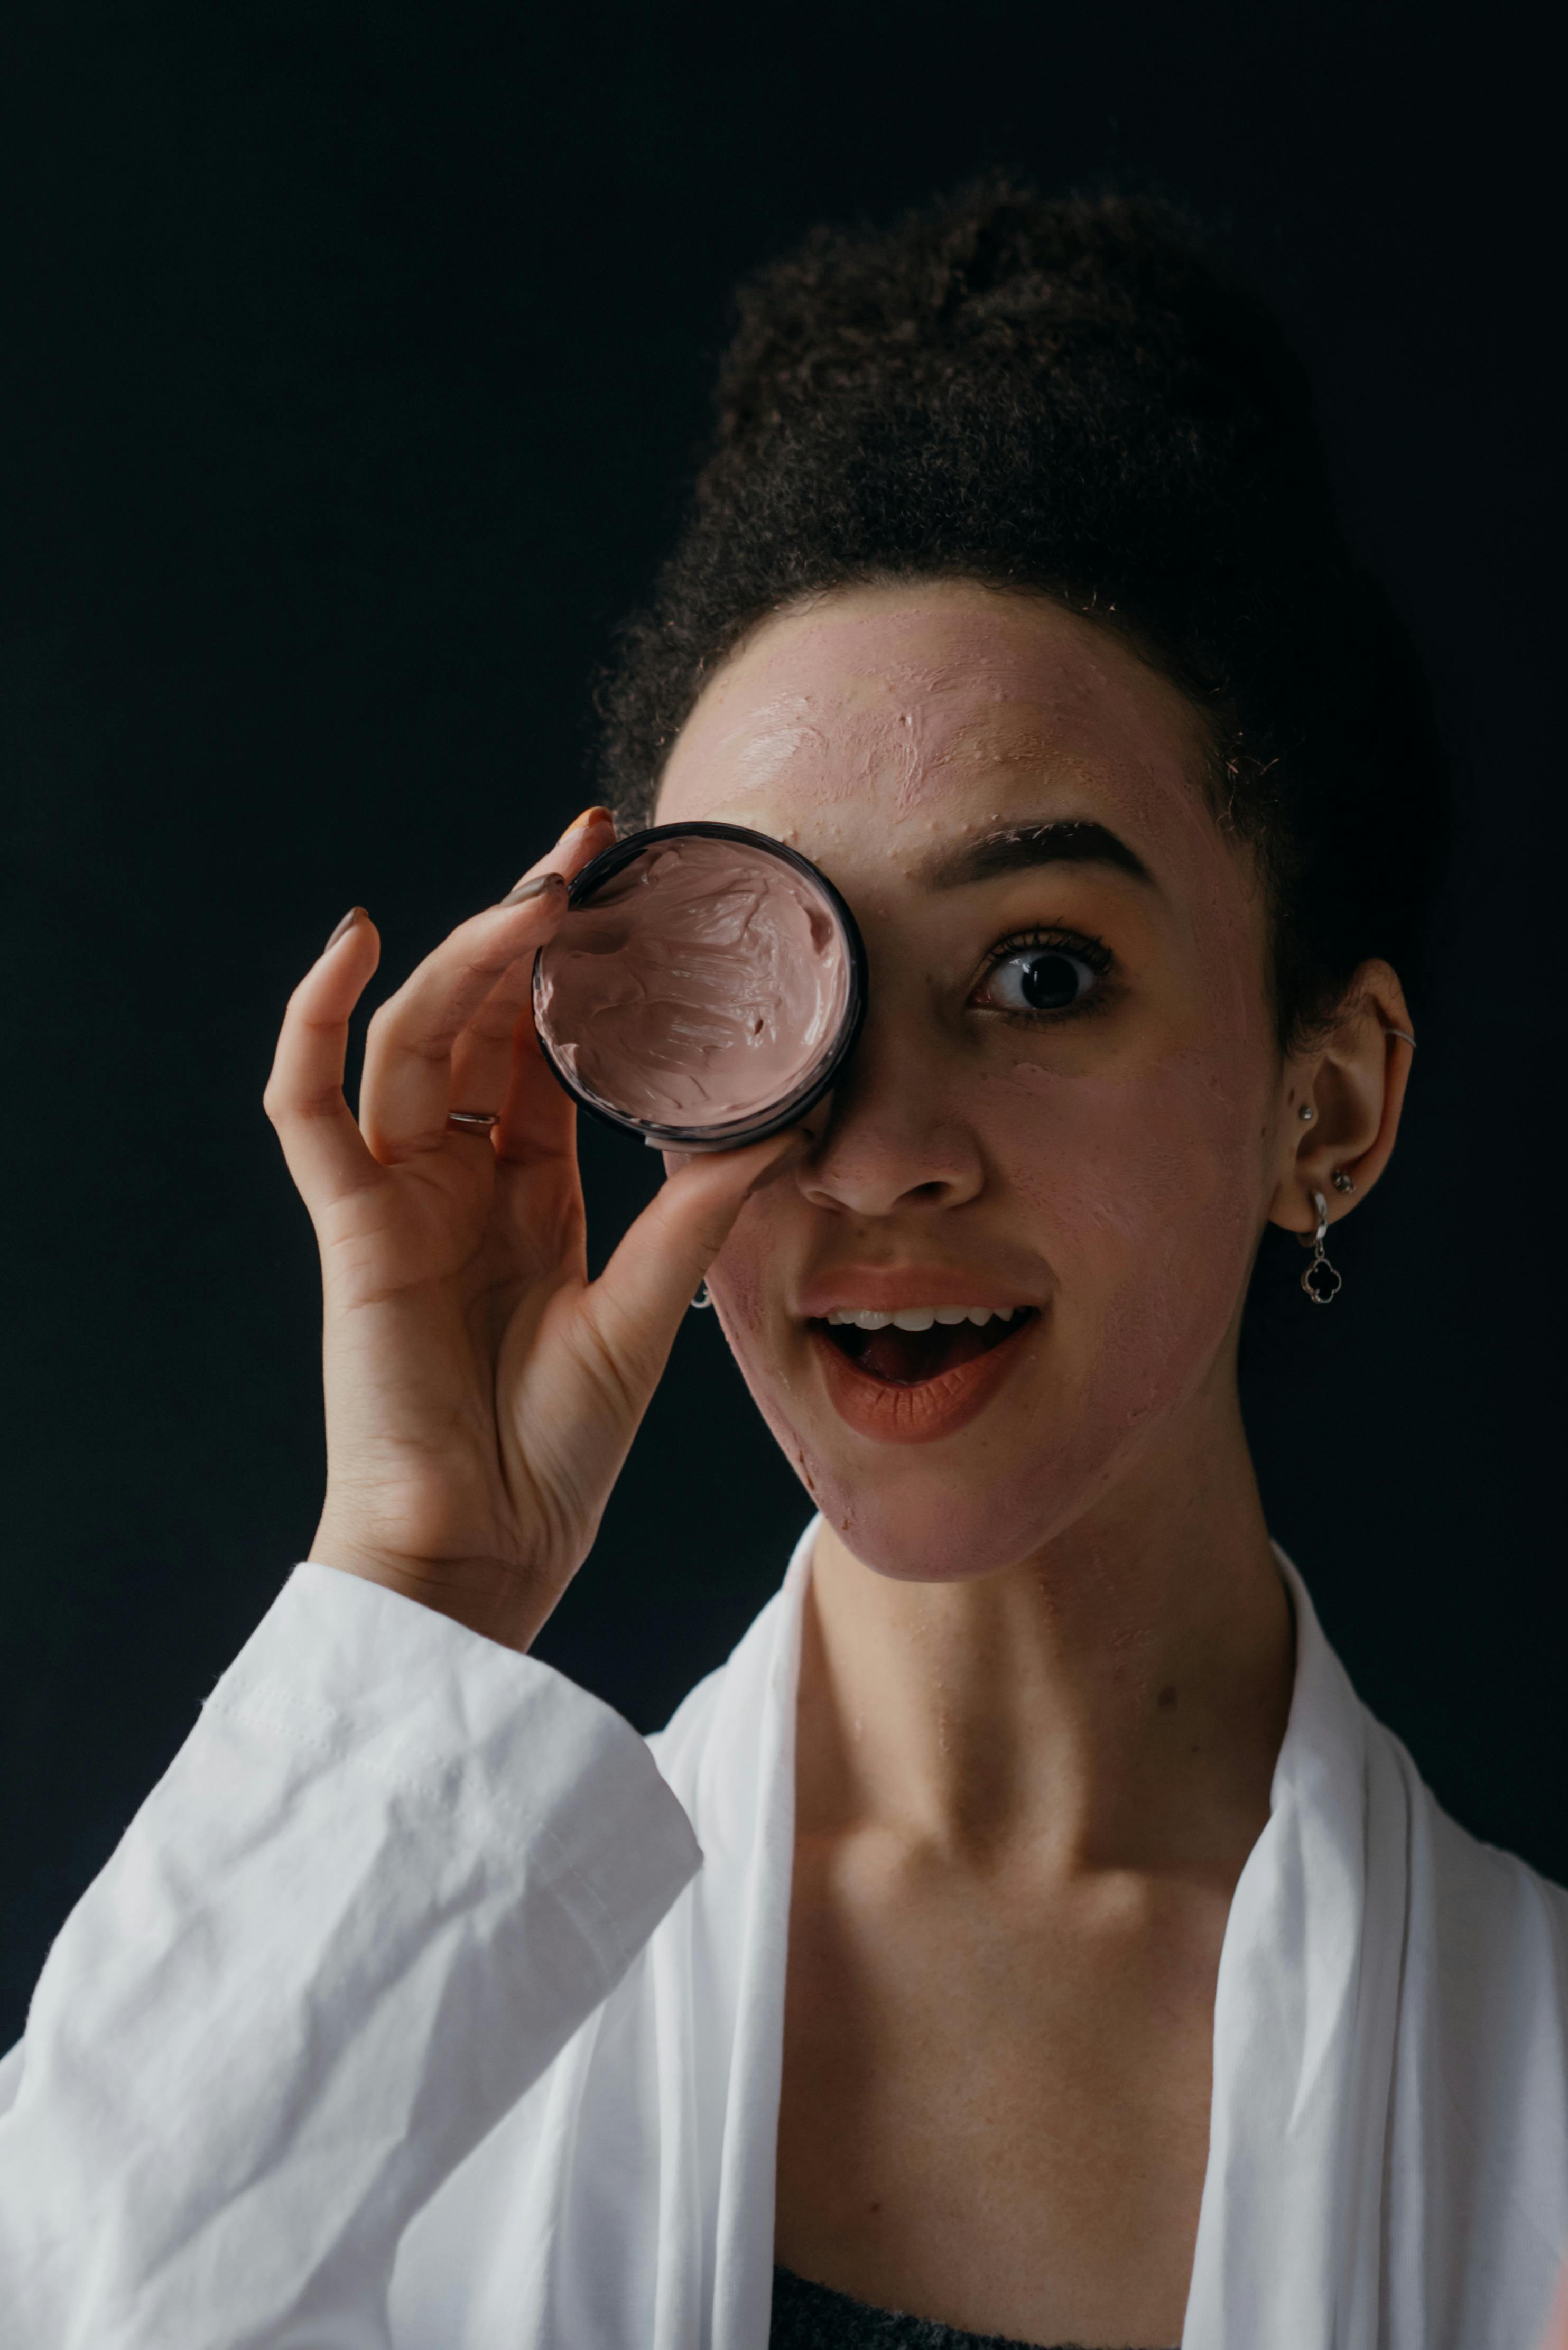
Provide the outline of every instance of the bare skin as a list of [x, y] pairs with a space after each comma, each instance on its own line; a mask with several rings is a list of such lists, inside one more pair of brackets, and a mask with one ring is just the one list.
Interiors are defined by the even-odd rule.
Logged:
[[[1293, 1625], [1271, 1555], [1235, 1395], [1235, 1344], [1247, 1274], [1266, 1222], [1308, 1232], [1318, 1191], [1341, 1212], [1365, 1196], [1391, 1153], [1408, 1065], [1407, 1014], [1393, 972], [1367, 964], [1329, 1034], [1282, 1058], [1267, 1000], [1267, 917], [1250, 860], [1207, 805], [1198, 726], [1181, 696], [1114, 638], [1046, 603], [951, 583], [843, 593], [765, 624], [711, 681], [668, 763], [659, 816], [739, 821], [791, 841], [821, 864], [857, 909], [871, 960], [871, 1014], [848, 1081], [794, 1142], [679, 1167], [597, 1284], [586, 1284], [568, 1107], [540, 1067], [525, 1018], [526, 960], [557, 918], [558, 894], [475, 918], [378, 1014], [358, 1129], [338, 1093], [347, 1014], [374, 962], [364, 923], [322, 959], [292, 1005], [269, 1102], [324, 1243], [330, 1475], [317, 1552], [524, 1648], [582, 1560], [683, 1307], [704, 1271], [751, 1391], [823, 1510], [805, 1633], [776, 2233], [783, 2262], [859, 2297], [1031, 2343], [1168, 2345], [1179, 2339], [1207, 2153], [1214, 1979], [1234, 1883], [1263, 1824], [1293, 1680]], [[926, 1381], [886, 1378], [831, 1313], [964, 1305], [1006, 1312], [974, 1358]], [[1022, 1004], [1019, 974], [1043, 951], [1068, 957], [1072, 1005]], [[493, 1144], [443, 1134], [445, 1109], [505, 1105]], [[1056, 844], [1047, 861], [980, 858], [976, 845], [1019, 835]], [[544, 861], [568, 871], [609, 836], [591, 826]]]

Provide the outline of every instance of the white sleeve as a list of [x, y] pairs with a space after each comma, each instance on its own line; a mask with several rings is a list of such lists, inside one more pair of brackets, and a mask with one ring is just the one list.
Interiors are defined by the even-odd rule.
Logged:
[[620, 1717], [554, 1671], [347, 1572], [301, 1565], [205, 1706], [199, 1725], [56, 1940], [36, 1991], [24, 2044], [0, 2073], [16, 2095], [0, 2124], [0, 2340], [36, 2350], [386, 2350], [388, 2287], [400, 2236], [411, 2217], [604, 1999], [701, 1861], [688, 1818], [640, 1738]]

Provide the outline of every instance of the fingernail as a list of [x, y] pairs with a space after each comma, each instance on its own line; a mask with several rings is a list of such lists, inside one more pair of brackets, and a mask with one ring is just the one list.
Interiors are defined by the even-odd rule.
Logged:
[[552, 871], [523, 879], [499, 903], [505, 909], [538, 898], [554, 890], [565, 891], [566, 885], [564, 875]]
[[610, 810], [601, 806], [592, 806], [583, 811], [566, 827], [560, 837], [563, 842], [573, 834], [587, 828], [597, 821], [613, 825], [614, 819]]
[[350, 909], [337, 923], [327, 941], [322, 952], [327, 954], [365, 915], [366, 910], [358, 905]]

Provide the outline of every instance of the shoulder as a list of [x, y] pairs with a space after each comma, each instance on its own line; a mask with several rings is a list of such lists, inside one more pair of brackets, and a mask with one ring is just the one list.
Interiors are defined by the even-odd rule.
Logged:
[[1542, 2303], [1562, 2257], [1568, 2223], [1568, 1893], [1519, 1858], [1469, 1833], [1450, 1817], [1422, 1782], [1412, 1800], [1410, 1894], [1397, 2078], [1389, 2149], [1395, 2220], [1417, 2194], [1430, 2214], [1441, 2215], [1428, 2251], [1444, 2300], [1464, 2317], [1461, 2339], [1492, 2340], [1492, 2318], [1480, 2304], [1497, 2293], [1498, 2282], [1478, 2248], [1521, 2280], [1539, 2272]]
[[1368, 1714], [1369, 1736], [1403, 1781], [1408, 1808], [1410, 1889], [1413, 1915], [1423, 1918], [1454, 1964], [1467, 1971], [1517, 1965], [1527, 1951], [1544, 1974], [1552, 1973], [1568, 2000], [1568, 1889], [1538, 1872], [1521, 1857], [1469, 1831], [1451, 1816], [1422, 1777], [1411, 1756], [1392, 1732]]
[[1476, 2030], [1489, 2040], [1482, 2013], [1501, 2002], [1550, 2033], [1568, 2065], [1568, 1890], [1538, 1872], [1519, 1856], [1470, 1834], [1449, 1814], [1423, 1782], [1417, 1782], [1412, 1856], [1412, 1888], [1418, 1916], [1425, 1916], [1448, 1997], [1472, 2009]]
[[1374, 1723], [1373, 1735], [1403, 1779], [1407, 1795], [1407, 1890], [1400, 1973], [1397, 2072], [1407, 2094], [1396, 2101], [1394, 2160], [1408, 2178], [1447, 2181], [1445, 2203], [1459, 2237], [1469, 2233], [1466, 2222], [1503, 2232], [1521, 2217], [1543, 2241], [1557, 2243], [1568, 2208], [1568, 1892], [1513, 1855], [1470, 1833], [1448, 1814], [1392, 1733]]

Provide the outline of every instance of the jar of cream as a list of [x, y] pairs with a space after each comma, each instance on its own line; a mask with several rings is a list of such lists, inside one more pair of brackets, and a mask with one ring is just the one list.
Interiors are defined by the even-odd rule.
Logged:
[[533, 985], [535, 1024], [545, 1056], [566, 1088], [594, 1115], [660, 1148], [691, 1152], [737, 1148], [793, 1125], [828, 1090], [857, 1042], [867, 1000], [865, 951], [850, 910], [819, 869], [785, 845], [740, 827], [702, 822], [656, 827], [619, 840], [576, 877], [559, 930], [535, 960]]

